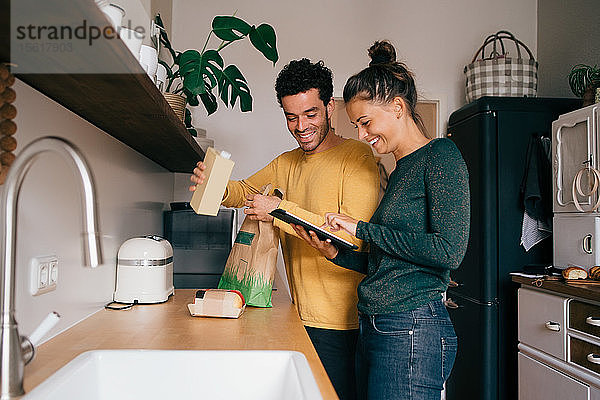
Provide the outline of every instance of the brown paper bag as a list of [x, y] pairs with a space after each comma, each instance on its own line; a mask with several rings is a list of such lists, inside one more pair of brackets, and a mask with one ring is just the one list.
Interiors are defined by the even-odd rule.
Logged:
[[[250, 220], [247, 216], [243, 222], [227, 261], [218, 286], [219, 289], [240, 290], [245, 300], [248, 305], [259, 307], [272, 307], [271, 298], [274, 276], [276, 268], [279, 239], [279, 229], [275, 227], [272, 222], [266, 222]], [[263, 187], [262, 194], [266, 195], [270, 193], [272, 184]]]

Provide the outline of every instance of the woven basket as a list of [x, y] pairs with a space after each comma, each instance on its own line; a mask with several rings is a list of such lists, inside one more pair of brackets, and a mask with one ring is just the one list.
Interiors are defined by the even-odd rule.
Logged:
[[171, 107], [179, 119], [184, 122], [185, 111], [186, 103], [186, 98], [178, 94], [168, 93], [163, 93], [164, 96], [167, 102]]

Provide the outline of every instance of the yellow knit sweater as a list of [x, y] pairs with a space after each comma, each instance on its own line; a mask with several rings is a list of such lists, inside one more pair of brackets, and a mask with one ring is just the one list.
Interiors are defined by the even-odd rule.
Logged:
[[[284, 192], [284, 198], [279, 207], [317, 225], [323, 224], [325, 212], [340, 212], [359, 220], [368, 221], [377, 206], [379, 185], [378, 169], [369, 145], [348, 138], [337, 146], [315, 154], [308, 155], [299, 148], [283, 153], [262, 169], [247, 179], [240, 181], [229, 181], [222, 205], [229, 207], [242, 207], [246, 194], [257, 193], [261, 187], [269, 183]], [[357, 285], [365, 275], [336, 266], [298, 237], [288, 224], [276, 219], [273, 224], [280, 228], [280, 238], [292, 299], [298, 310], [301, 319], [306, 326], [340, 330], [357, 328]], [[340, 236], [361, 246], [359, 239], [337, 232]]]

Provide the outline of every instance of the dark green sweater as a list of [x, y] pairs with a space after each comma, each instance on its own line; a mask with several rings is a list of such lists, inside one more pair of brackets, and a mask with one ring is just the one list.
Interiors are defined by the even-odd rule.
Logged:
[[369, 244], [369, 253], [341, 250], [332, 261], [340, 266], [367, 274], [358, 287], [358, 310], [369, 315], [413, 310], [435, 298], [439, 298], [448, 286], [450, 270], [456, 269], [462, 261], [469, 239], [470, 208], [468, 174], [464, 160], [453, 142], [448, 139], [435, 139], [424, 146], [398, 160], [395, 169], [390, 176], [386, 192], [369, 222], [358, 221], [356, 236]]

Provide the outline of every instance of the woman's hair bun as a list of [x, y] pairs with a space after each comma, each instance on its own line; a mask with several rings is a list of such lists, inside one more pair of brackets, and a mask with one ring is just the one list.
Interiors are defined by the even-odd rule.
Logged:
[[371, 59], [369, 66], [380, 64], [384, 64], [391, 63], [396, 61], [396, 54], [394, 46], [387, 40], [377, 41], [368, 49], [368, 54]]

